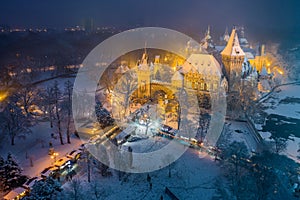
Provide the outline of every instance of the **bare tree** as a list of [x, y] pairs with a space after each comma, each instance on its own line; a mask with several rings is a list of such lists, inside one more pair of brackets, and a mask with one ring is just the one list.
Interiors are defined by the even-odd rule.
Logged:
[[42, 96], [41, 107], [45, 108], [44, 109], [44, 114], [45, 112], [48, 118], [50, 123], [50, 127], [53, 128], [54, 114], [54, 103], [55, 103], [54, 99], [53, 88], [51, 87], [47, 87], [46, 90], [43, 91], [41, 95]]
[[37, 88], [25, 86], [17, 92], [18, 97], [19, 101], [18, 102], [21, 107], [23, 107], [24, 111], [25, 111], [26, 115], [30, 114], [30, 110], [29, 110], [31, 106], [37, 105], [37, 103], [40, 99], [40, 92]]
[[230, 187], [236, 199], [240, 199], [241, 191], [243, 190], [242, 185], [243, 181], [242, 180], [243, 177], [245, 177], [245, 173], [247, 173], [247, 169], [245, 168], [247, 161], [249, 157], [248, 151], [246, 146], [244, 143], [234, 142], [227, 147], [227, 148], [222, 150], [222, 154], [221, 157], [223, 158], [222, 165], [222, 166], [225, 170], [227, 178], [229, 179], [231, 183]]
[[55, 81], [53, 87], [54, 103], [55, 108], [56, 122], [61, 145], [64, 145], [62, 134], [61, 125], [61, 116], [60, 112], [61, 108], [60, 104], [61, 96], [61, 92], [59, 88], [58, 83], [59, 82]]
[[278, 154], [285, 150], [287, 147], [287, 140], [283, 138], [279, 137], [272, 137], [273, 141], [274, 139], [274, 144], [275, 152]]
[[82, 187], [81, 183], [79, 179], [74, 179], [71, 181], [70, 188], [71, 186], [71, 190], [70, 193], [71, 191], [70, 197], [75, 200], [79, 200], [82, 199], [82, 195], [81, 193]]
[[67, 136], [67, 141], [69, 144], [71, 143], [70, 138], [70, 129], [72, 109], [72, 93], [73, 87], [72, 83], [68, 80], [69, 81], [65, 82], [65, 93], [66, 97], [64, 102], [64, 106], [67, 112], [67, 132], [66, 130]]
[[115, 95], [114, 94], [114, 99], [117, 104], [122, 107], [125, 112], [124, 111], [125, 116], [128, 112], [128, 108], [130, 104], [130, 98], [132, 94], [137, 88], [137, 81], [134, 75], [134, 72], [130, 71], [128, 71], [119, 79], [114, 89]]

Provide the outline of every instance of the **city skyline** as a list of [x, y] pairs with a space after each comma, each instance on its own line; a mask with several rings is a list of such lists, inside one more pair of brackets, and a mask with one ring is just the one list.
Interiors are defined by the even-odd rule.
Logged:
[[35, 0], [23, 1], [16, 0], [3, 3], [0, 9], [0, 24], [14, 27], [33, 28], [41, 27], [56, 28], [63, 28], [78, 25], [82, 25], [86, 19], [93, 19], [95, 26], [112, 26], [121, 28], [151, 26], [170, 28], [180, 31], [189, 32], [202, 32], [209, 24], [217, 34], [223, 33], [227, 26], [230, 30], [233, 25], [242, 25], [246, 27], [248, 35], [254, 35], [259, 40], [280, 40], [286, 37], [296, 38], [300, 31], [299, 21], [300, 16], [297, 12], [300, 2], [293, 0], [286, 4], [280, 1], [261, 1], [255, 0], [250, 2], [234, 0], [220, 2], [216, 0], [210, 1], [197, 1], [193, 0], [183, 1], [161, 1], [155, 0], [143, 3], [133, 0], [124, 1], [116, 0], [107, 2], [92, 0], [82, 2], [80, 1], [43, 1], [43, 2]]

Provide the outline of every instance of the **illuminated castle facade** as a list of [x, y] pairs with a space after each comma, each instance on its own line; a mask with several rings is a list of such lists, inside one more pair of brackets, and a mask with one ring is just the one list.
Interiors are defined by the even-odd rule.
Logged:
[[[149, 63], [146, 50], [141, 59], [138, 63], [136, 72], [138, 79], [138, 85], [137, 98], [149, 98], [158, 88], [153, 86], [153, 84], [166, 84], [172, 88], [173, 88], [173, 92], [181, 88], [197, 91], [199, 93], [217, 93], [221, 91], [220, 88], [224, 91], [239, 91], [242, 82], [246, 80], [249, 85], [249, 82], [252, 86], [256, 87], [258, 75], [256, 68], [251, 66], [250, 62], [242, 48], [240, 42], [236, 29], [234, 28], [229, 36], [227, 34], [223, 37], [228, 41], [224, 49], [216, 55], [216, 53], [207, 53], [206, 49], [212, 49], [216, 47], [212, 44], [212, 41], [209, 28], [204, 38], [201, 42], [201, 45], [196, 46], [188, 42], [187, 45], [186, 50], [189, 54], [188, 58], [181, 66], [177, 66], [172, 76], [171, 80], [167, 83], [159, 82], [157, 78], [159, 70], [162, 66], [159, 60], [159, 56], [155, 57], [154, 63]], [[247, 46], [249, 45], [245, 39], [243, 45]]]

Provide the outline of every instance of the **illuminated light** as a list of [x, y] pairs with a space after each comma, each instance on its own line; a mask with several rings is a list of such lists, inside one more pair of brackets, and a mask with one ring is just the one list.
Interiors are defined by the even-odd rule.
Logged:
[[0, 91], [0, 102], [4, 101], [8, 96], [8, 92], [5, 92], [1, 93]]
[[283, 70], [278, 69], [279, 74], [283, 75], [284, 74]]
[[271, 64], [272, 63], [267, 63], [268, 68]]

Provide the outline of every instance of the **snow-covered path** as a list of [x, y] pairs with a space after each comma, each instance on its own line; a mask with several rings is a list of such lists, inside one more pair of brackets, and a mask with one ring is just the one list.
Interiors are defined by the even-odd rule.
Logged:
[[41, 171], [47, 167], [51, 166], [54, 160], [48, 155], [49, 149], [49, 142], [51, 142], [54, 148], [54, 151], [58, 153], [57, 160], [65, 155], [74, 149], [78, 149], [78, 147], [82, 144], [81, 140], [75, 137], [71, 137], [71, 144], [60, 145], [58, 138], [54, 140], [50, 134], [55, 132], [55, 128], [50, 129], [49, 123], [45, 122], [41, 122], [32, 128], [32, 133], [27, 134], [25, 139], [17, 138], [15, 146], [11, 146], [7, 137], [7, 142], [3, 142], [0, 153], [5, 158], [8, 152], [12, 153], [17, 160], [24, 171], [23, 172], [26, 176], [32, 177], [39, 176]]

